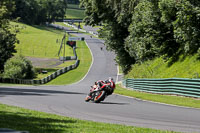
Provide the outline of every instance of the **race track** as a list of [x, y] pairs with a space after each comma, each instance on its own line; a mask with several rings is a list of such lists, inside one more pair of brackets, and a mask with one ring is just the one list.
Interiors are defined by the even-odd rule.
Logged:
[[[116, 80], [117, 74], [117, 67], [114, 60], [114, 54], [106, 51], [102, 41], [91, 37], [87, 35], [77, 34], [80, 36], [84, 36], [86, 39], [86, 41], [93, 54], [93, 63], [91, 68], [87, 75], [84, 79], [77, 83], [71, 85], [59, 86], [28, 86], [4, 87], [0, 87], [0, 102], [5, 104], [17, 106], [35, 110], [57, 114], [87, 120], [130, 125], [142, 127], [146, 127], [158, 129], [178, 131], [187, 132], [200, 132], [200, 109], [196, 109], [180, 107], [173, 106], [150, 102], [126, 97], [118, 95], [113, 95], [106, 98], [104, 102], [97, 104], [91, 102], [87, 103], [83, 100], [89, 91], [90, 86], [97, 80], [101, 79], [104, 80], [110, 77], [114, 77]], [[103, 50], [99, 49], [103, 46]]]

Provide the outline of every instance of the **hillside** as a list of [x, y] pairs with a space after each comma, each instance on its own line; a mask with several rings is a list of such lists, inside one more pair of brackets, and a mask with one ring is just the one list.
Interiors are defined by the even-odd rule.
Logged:
[[[19, 23], [12, 23], [14, 26], [14, 24], [19, 26], [20, 27], [20, 31], [17, 35], [18, 40], [19, 38], [20, 43], [18, 44], [16, 44], [17, 53], [25, 56], [38, 57], [59, 58], [58, 57], [58, 53], [63, 35], [64, 35], [64, 31], [53, 29], [55, 28], [52, 28], [44, 26], [30, 26], [25, 24]], [[73, 52], [71, 47], [67, 46], [66, 47], [65, 55], [68, 56], [73, 56]]]
[[69, 19], [84, 19], [85, 15], [84, 13], [84, 9], [83, 8], [79, 8], [79, 5], [77, 4], [68, 4], [67, 10], [66, 13], [66, 18]]
[[160, 57], [161, 58], [157, 58], [151, 61], [147, 61], [141, 64], [137, 64], [133, 65], [131, 71], [124, 77], [127, 78], [200, 78], [200, 60], [197, 59], [198, 55], [197, 54], [193, 56], [188, 56], [184, 58], [182, 57], [179, 58], [179, 60], [171, 65], [169, 61], [165, 61]]

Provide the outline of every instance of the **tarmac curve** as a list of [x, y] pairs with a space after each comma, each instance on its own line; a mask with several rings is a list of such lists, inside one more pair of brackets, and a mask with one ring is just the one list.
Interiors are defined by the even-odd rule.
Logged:
[[[116, 64], [114, 60], [114, 53], [107, 51], [103, 44], [103, 41], [95, 38], [91, 38], [90, 36], [81, 34], [77, 34], [78, 36], [85, 37], [85, 41], [86, 41], [93, 54], [93, 62], [91, 67], [87, 75], [79, 82], [74, 84], [61, 86], [4, 86], [6, 87], [0, 86], [0, 103], [17, 106], [29, 109], [41, 111], [71, 117], [82, 119], [109, 123], [122, 124], [143, 127], [165, 130], [185, 132], [200, 132], [200, 109], [186, 108], [167, 105], [145, 101], [113, 94], [105, 99], [102, 103], [96, 104], [91, 102], [87, 103], [83, 100], [89, 91], [90, 86], [97, 80], [104, 80], [110, 77], [114, 77], [116, 80], [117, 74], [117, 68]], [[101, 51], [101, 46], [103, 48]]]

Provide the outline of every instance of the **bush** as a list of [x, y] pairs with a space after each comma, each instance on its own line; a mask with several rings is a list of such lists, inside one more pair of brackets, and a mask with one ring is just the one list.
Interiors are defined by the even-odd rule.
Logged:
[[31, 62], [24, 57], [22, 56], [16, 56], [10, 59], [5, 63], [3, 77], [6, 78], [12, 78], [17, 79], [15, 78], [22, 79], [31, 79], [35, 77], [36, 75], [36, 74]]

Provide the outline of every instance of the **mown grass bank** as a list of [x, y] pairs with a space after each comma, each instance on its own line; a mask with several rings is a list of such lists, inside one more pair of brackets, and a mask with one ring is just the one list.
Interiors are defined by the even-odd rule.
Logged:
[[147, 61], [141, 64], [136, 64], [132, 66], [132, 70], [124, 77], [127, 78], [200, 78], [200, 59], [199, 61], [198, 56], [196, 53], [196, 55], [184, 57], [182, 55], [177, 62], [171, 63], [170, 61], [166, 61], [164, 60], [160, 57], [150, 61]]
[[0, 104], [0, 128], [7, 128], [14, 129], [20, 131], [29, 131], [29, 133], [174, 133], [176, 132], [167, 131], [163, 131], [145, 128], [139, 128], [131, 126], [120, 125], [114, 124], [109, 124], [96, 122], [86, 121], [81, 120], [57, 115], [46, 113], [35, 111], [30, 110], [17, 107]]
[[[30, 26], [25, 24], [19, 23], [14, 23], [14, 22], [11, 24], [15, 25], [19, 25], [20, 29], [20, 31], [17, 35], [18, 40], [19, 38], [20, 43], [16, 45], [17, 54], [20, 54], [24, 56], [39, 57], [58, 58], [58, 52], [60, 47], [61, 41], [65, 32], [61, 30], [58, 30], [54, 28], [45, 26]], [[65, 54], [67, 56], [73, 56], [73, 51], [71, 47], [67, 46], [66, 45]], [[62, 50], [60, 54], [63, 55], [63, 51]]]
[[85, 16], [84, 11], [85, 10], [71, 9], [68, 8], [67, 10], [66, 17], [68, 19], [84, 19]]
[[[58, 51], [59, 51], [61, 43], [63, 36], [65, 33], [65, 31], [53, 28], [54, 27], [48, 27], [44, 25], [36, 26], [32, 26], [21, 23], [18, 23], [12, 22], [13, 25], [18, 25], [20, 31], [17, 35], [17, 39], [18, 38], [20, 43], [16, 45], [17, 54], [19, 54], [28, 57], [34, 57], [38, 58], [38, 62], [42, 62], [39, 64], [42, 64], [46, 66], [47, 64], [52, 65], [56, 64], [56, 62], [52, 61], [51, 62], [51, 58], [55, 58], [59, 61]], [[75, 61], [68, 61], [66, 62], [61, 64], [61, 65], [50, 68], [42, 67], [42, 65], [36, 67], [38, 74], [39, 75], [35, 78], [37, 79], [41, 79], [49, 75], [59, 69], [63, 67], [69, 66], [75, 63]], [[65, 45], [65, 53], [64, 55], [64, 50], [62, 47], [60, 54], [60, 56], [74, 56], [73, 49], [67, 45]], [[45, 58], [50, 61], [46, 64], [39, 59], [41, 58]], [[49, 72], [45, 74], [40, 73], [40, 70], [45, 70]], [[67, 35], [66, 39], [66, 41], [68, 37]]]
[[[64, 34], [63, 30], [59, 30], [54, 28], [43, 26], [31, 26], [20, 23], [14, 23], [14, 22], [11, 24], [15, 25], [19, 25], [20, 28], [21, 26], [21, 30], [18, 36], [17, 36], [20, 42], [20, 44], [16, 44], [16, 48], [17, 52], [16, 54], [20, 54], [24, 56], [42, 58], [55, 58], [59, 59], [57, 54], [60, 47], [60, 42]], [[90, 67], [92, 61], [92, 57], [89, 49], [85, 43], [84, 41], [77, 41], [77, 48], [76, 50], [78, 58], [80, 61], [79, 67], [62, 75], [53, 80], [47, 84], [44, 85], [64, 85], [73, 83], [77, 82], [83, 78], [88, 71]], [[75, 61], [66, 61], [66, 62], [61, 64], [61, 65], [51, 68], [45, 68], [37, 67], [38, 75], [35, 79], [41, 79], [47, 76], [61, 68], [64, 67], [71, 65], [75, 63]], [[72, 48], [68, 46], [66, 46], [66, 51], [65, 55], [68, 56], [74, 56]], [[39, 73], [42, 69], [49, 72], [45, 74]], [[49, 48], [47, 52], [45, 51], [47, 46]], [[1, 87], [3, 85], [9, 85], [0, 83]], [[61, 53], [61, 57], [63, 55], [62, 51]], [[57, 45], [57, 39], [58, 40], [59, 45], [58, 43]]]
[[142, 92], [131, 90], [124, 88], [119, 85], [117, 85], [117, 88], [116, 88], [114, 93], [122, 95], [129, 96], [131, 97], [140, 99], [145, 100], [156, 102], [168, 104], [181, 106], [188, 107], [196, 108], [200, 108], [200, 103], [199, 105], [200, 99], [194, 98], [185, 97], [169, 95], [164, 95], [154, 94]]
[[79, 58], [80, 62], [79, 66], [75, 69], [68, 72], [47, 83], [47, 85], [62, 85], [69, 84], [77, 82], [83, 78], [87, 73], [89, 69], [92, 62], [92, 57], [89, 49], [85, 43], [84, 41], [78, 41], [76, 50], [77, 52], [78, 60]]

